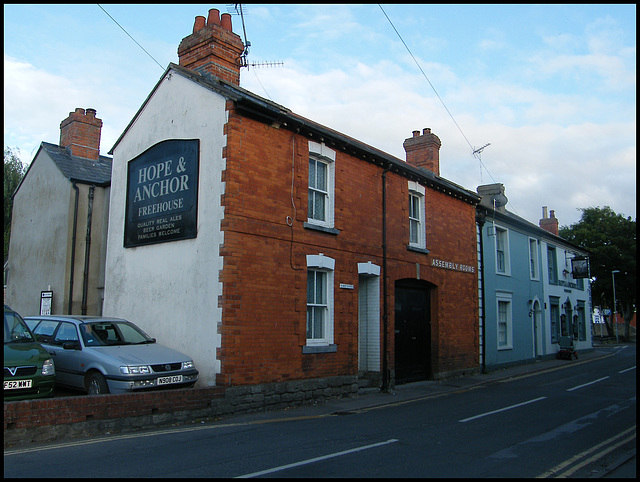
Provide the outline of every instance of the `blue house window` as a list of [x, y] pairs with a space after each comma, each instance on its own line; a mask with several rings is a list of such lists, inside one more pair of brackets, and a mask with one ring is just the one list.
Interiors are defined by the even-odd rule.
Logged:
[[538, 244], [537, 240], [533, 238], [529, 238], [529, 253], [530, 275], [530, 280], [539, 280], [538, 250]]
[[502, 228], [496, 227], [496, 272], [502, 274], [510, 275], [509, 243], [508, 238], [508, 230]]
[[556, 254], [556, 248], [552, 246], [548, 246], [547, 251], [548, 273], [548, 277], [549, 283], [554, 284], [558, 283], [557, 261]]

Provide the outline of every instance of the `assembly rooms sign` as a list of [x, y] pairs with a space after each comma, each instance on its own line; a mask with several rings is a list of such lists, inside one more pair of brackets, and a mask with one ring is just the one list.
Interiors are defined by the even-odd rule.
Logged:
[[197, 212], [199, 157], [199, 140], [168, 140], [156, 144], [128, 163], [125, 232], [124, 247], [131, 247], [197, 237]]

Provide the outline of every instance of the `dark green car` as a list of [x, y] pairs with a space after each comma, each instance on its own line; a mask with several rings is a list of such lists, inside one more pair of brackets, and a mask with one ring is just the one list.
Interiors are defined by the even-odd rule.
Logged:
[[48, 397], [53, 396], [53, 392], [55, 380], [55, 372], [54, 365], [51, 355], [38, 343], [20, 315], [5, 305], [4, 310], [4, 400], [9, 401]]

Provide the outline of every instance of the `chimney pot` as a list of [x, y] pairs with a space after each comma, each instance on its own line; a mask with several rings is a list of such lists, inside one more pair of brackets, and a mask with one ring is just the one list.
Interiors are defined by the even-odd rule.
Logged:
[[559, 235], [559, 223], [555, 216], [555, 211], [553, 210], [550, 211], [550, 217], [547, 217], [547, 206], [543, 206], [543, 217], [544, 218], [540, 219], [539, 226], [543, 229], [557, 236]]
[[550, 218], [555, 218], [555, 212], [554, 210], [550, 210]]
[[220, 21], [219, 10], [217, 9], [210, 9], [208, 13], [208, 16], [206, 24], [207, 26], [216, 25], [220, 25]]
[[420, 136], [420, 131], [416, 130], [412, 131], [413, 137], [406, 139], [403, 144], [406, 154], [406, 162], [412, 166], [427, 170], [437, 175], [440, 175], [439, 164], [439, 152], [441, 145], [441, 141], [436, 135], [432, 133], [430, 128], [425, 128]]
[[193, 33], [195, 33], [202, 29], [206, 26], [206, 20], [204, 16], [196, 16], [194, 25], [193, 29]]
[[205, 76], [214, 76], [222, 80], [236, 85], [240, 84], [241, 59], [245, 48], [240, 37], [232, 31], [231, 14], [223, 14], [220, 20], [218, 9], [210, 9], [208, 13], [208, 19], [202, 16], [196, 16], [193, 33], [183, 38], [178, 47], [179, 65]]
[[232, 25], [231, 14], [227, 13], [223, 13], [221, 19], [221, 24], [222, 28], [230, 32], [232, 32]]

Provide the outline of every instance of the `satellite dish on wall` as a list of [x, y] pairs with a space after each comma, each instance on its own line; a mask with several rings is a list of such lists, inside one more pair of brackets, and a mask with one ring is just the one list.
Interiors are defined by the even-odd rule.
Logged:
[[508, 202], [508, 198], [503, 194], [499, 194], [492, 196], [492, 202], [494, 206], [494, 208], [497, 208], [505, 206]]

